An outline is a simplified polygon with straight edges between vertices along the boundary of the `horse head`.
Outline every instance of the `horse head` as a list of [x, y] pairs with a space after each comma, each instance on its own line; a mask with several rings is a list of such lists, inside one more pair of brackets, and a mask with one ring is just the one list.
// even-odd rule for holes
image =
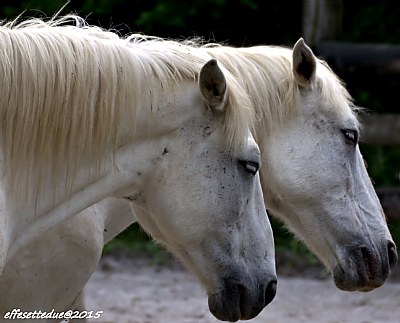
[[389, 269], [397, 263], [396, 247], [387, 226], [383, 211], [367, 172], [359, 147], [360, 127], [353, 109], [350, 96], [339, 80], [324, 62], [316, 58], [309, 47], [300, 39], [294, 46], [292, 54], [292, 79], [296, 106], [293, 115], [282, 122], [265, 136], [261, 149], [265, 161], [262, 175], [265, 179], [264, 191], [267, 205], [271, 212], [283, 220], [288, 226], [319, 258], [331, 272], [338, 288], [349, 291], [354, 290], [368, 291], [382, 285], [388, 276]]
[[[272, 233], [265, 209], [258, 171], [261, 163], [260, 151], [248, 127], [244, 131], [242, 141], [237, 147], [229, 147], [227, 124], [232, 113], [234, 98], [229, 94], [230, 84], [215, 60], [210, 60], [203, 66], [198, 77], [198, 85], [187, 83], [177, 88], [171, 96], [154, 105], [152, 119], [158, 119], [157, 113], [163, 113], [163, 135], [153, 124], [157, 137], [148, 136], [151, 129], [140, 126], [139, 133], [146, 134], [135, 154], [135, 168], [130, 171], [138, 175], [138, 187], [123, 196], [131, 201], [137, 218], [142, 227], [155, 239], [175, 255], [198, 277], [208, 293], [210, 310], [218, 319], [233, 321], [253, 318], [274, 298], [276, 291], [276, 279]], [[172, 99], [175, 107], [166, 115], [165, 110], [170, 104]]]

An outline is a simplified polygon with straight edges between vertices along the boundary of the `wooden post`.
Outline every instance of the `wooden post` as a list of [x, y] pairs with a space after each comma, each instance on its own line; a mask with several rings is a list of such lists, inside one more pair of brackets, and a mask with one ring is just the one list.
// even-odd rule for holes
[[308, 45], [313, 47], [321, 41], [332, 40], [336, 39], [342, 28], [343, 6], [342, 0], [303, 0], [302, 7], [302, 35]]

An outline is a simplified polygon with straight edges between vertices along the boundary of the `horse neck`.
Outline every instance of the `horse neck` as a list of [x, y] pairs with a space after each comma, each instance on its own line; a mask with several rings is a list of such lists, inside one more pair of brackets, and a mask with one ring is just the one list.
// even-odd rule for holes
[[135, 159], [135, 151], [136, 145], [133, 143], [116, 151], [113, 162], [104, 163], [100, 171], [96, 171], [89, 167], [81, 166], [75, 177], [71, 183], [70, 187], [66, 188], [65, 183], [62, 179], [54, 186], [50, 186], [42, 185], [39, 195], [35, 195], [33, 187], [26, 201], [8, 201], [1, 205], [6, 206], [2, 215], [6, 220], [8, 234], [5, 243], [7, 247], [7, 259], [10, 259], [16, 255], [21, 248], [25, 246], [45, 232], [90, 206], [105, 198], [116, 194], [119, 196], [124, 194], [124, 190], [131, 186], [136, 180], [135, 176], [136, 172], [131, 169], [139, 162]]
[[[8, 192], [6, 186], [2, 187], [8, 198], [4, 199], [5, 210], [4, 215], [6, 219], [8, 235], [5, 242], [7, 255], [7, 259], [13, 258], [21, 248], [58, 224], [108, 196], [123, 196], [125, 188], [134, 189], [137, 181], [135, 167], [149, 162], [142, 158], [140, 142], [144, 139], [155, 138], [175, 126], [169, 122], [167, 109], [163, 109], [162, 105], [170, 106], [171, 96], [165, 95], [160, 97], [156, 96], [150, 103], [148, 95], [142, 102], [144, 108], [139, 109], [136, 118], [138, 134], [132, 137], [128, 130], [132, 131], [133, 125], [128, 117], [123, 130], [119, 130], [119, 135], [116, 141], [117, 147], [105, 151], [101, 156], [101, 161], [84, 155], [76, 165], [73, 161], [67, 164], [73, 165], [73, 170], [64, 165], [55, 175], [50, 172], [49, 176], [40, 177], [34, 174], [26, 180], [26, 186], [21, 185], [22, 191], [18, 196], [19, 200], [12, 193]], [[152, 103], [157, 110], [152, 114], [151, 109], [147, 109]], [[176, 123], [179, 118], [175, 116]]]

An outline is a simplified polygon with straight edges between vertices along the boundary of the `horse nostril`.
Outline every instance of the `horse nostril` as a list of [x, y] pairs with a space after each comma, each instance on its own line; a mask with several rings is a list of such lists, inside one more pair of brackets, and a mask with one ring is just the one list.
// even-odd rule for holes
[[388, 252], [389, 264], [390, 268], [393, 268], [397, 263], [398, 258], [397, 251], [395, 244], [391, 241], [389, 241], [388, 244]]
[[277, 288], [277, 281], [275, 280], [271, 280], [266, 288], [265, 293], [265, 306], [271, 302], [274, 298], [276, 294]]

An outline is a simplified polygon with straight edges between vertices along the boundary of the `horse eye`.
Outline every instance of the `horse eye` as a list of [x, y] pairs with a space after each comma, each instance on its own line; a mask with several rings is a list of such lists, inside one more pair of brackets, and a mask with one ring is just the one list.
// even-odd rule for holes
[[245, 171], [253, 175], [256, 175], [259, 169], [260, 165], [258, 162], [253, 161], [239, 160], [240, 165], [245, 169]]
[[351, 141], [353, 143], [358, 143], [359, 135], [358, 136], [358, 131], [349, 129], [343, 129], [342, 132], [347, 141]]

